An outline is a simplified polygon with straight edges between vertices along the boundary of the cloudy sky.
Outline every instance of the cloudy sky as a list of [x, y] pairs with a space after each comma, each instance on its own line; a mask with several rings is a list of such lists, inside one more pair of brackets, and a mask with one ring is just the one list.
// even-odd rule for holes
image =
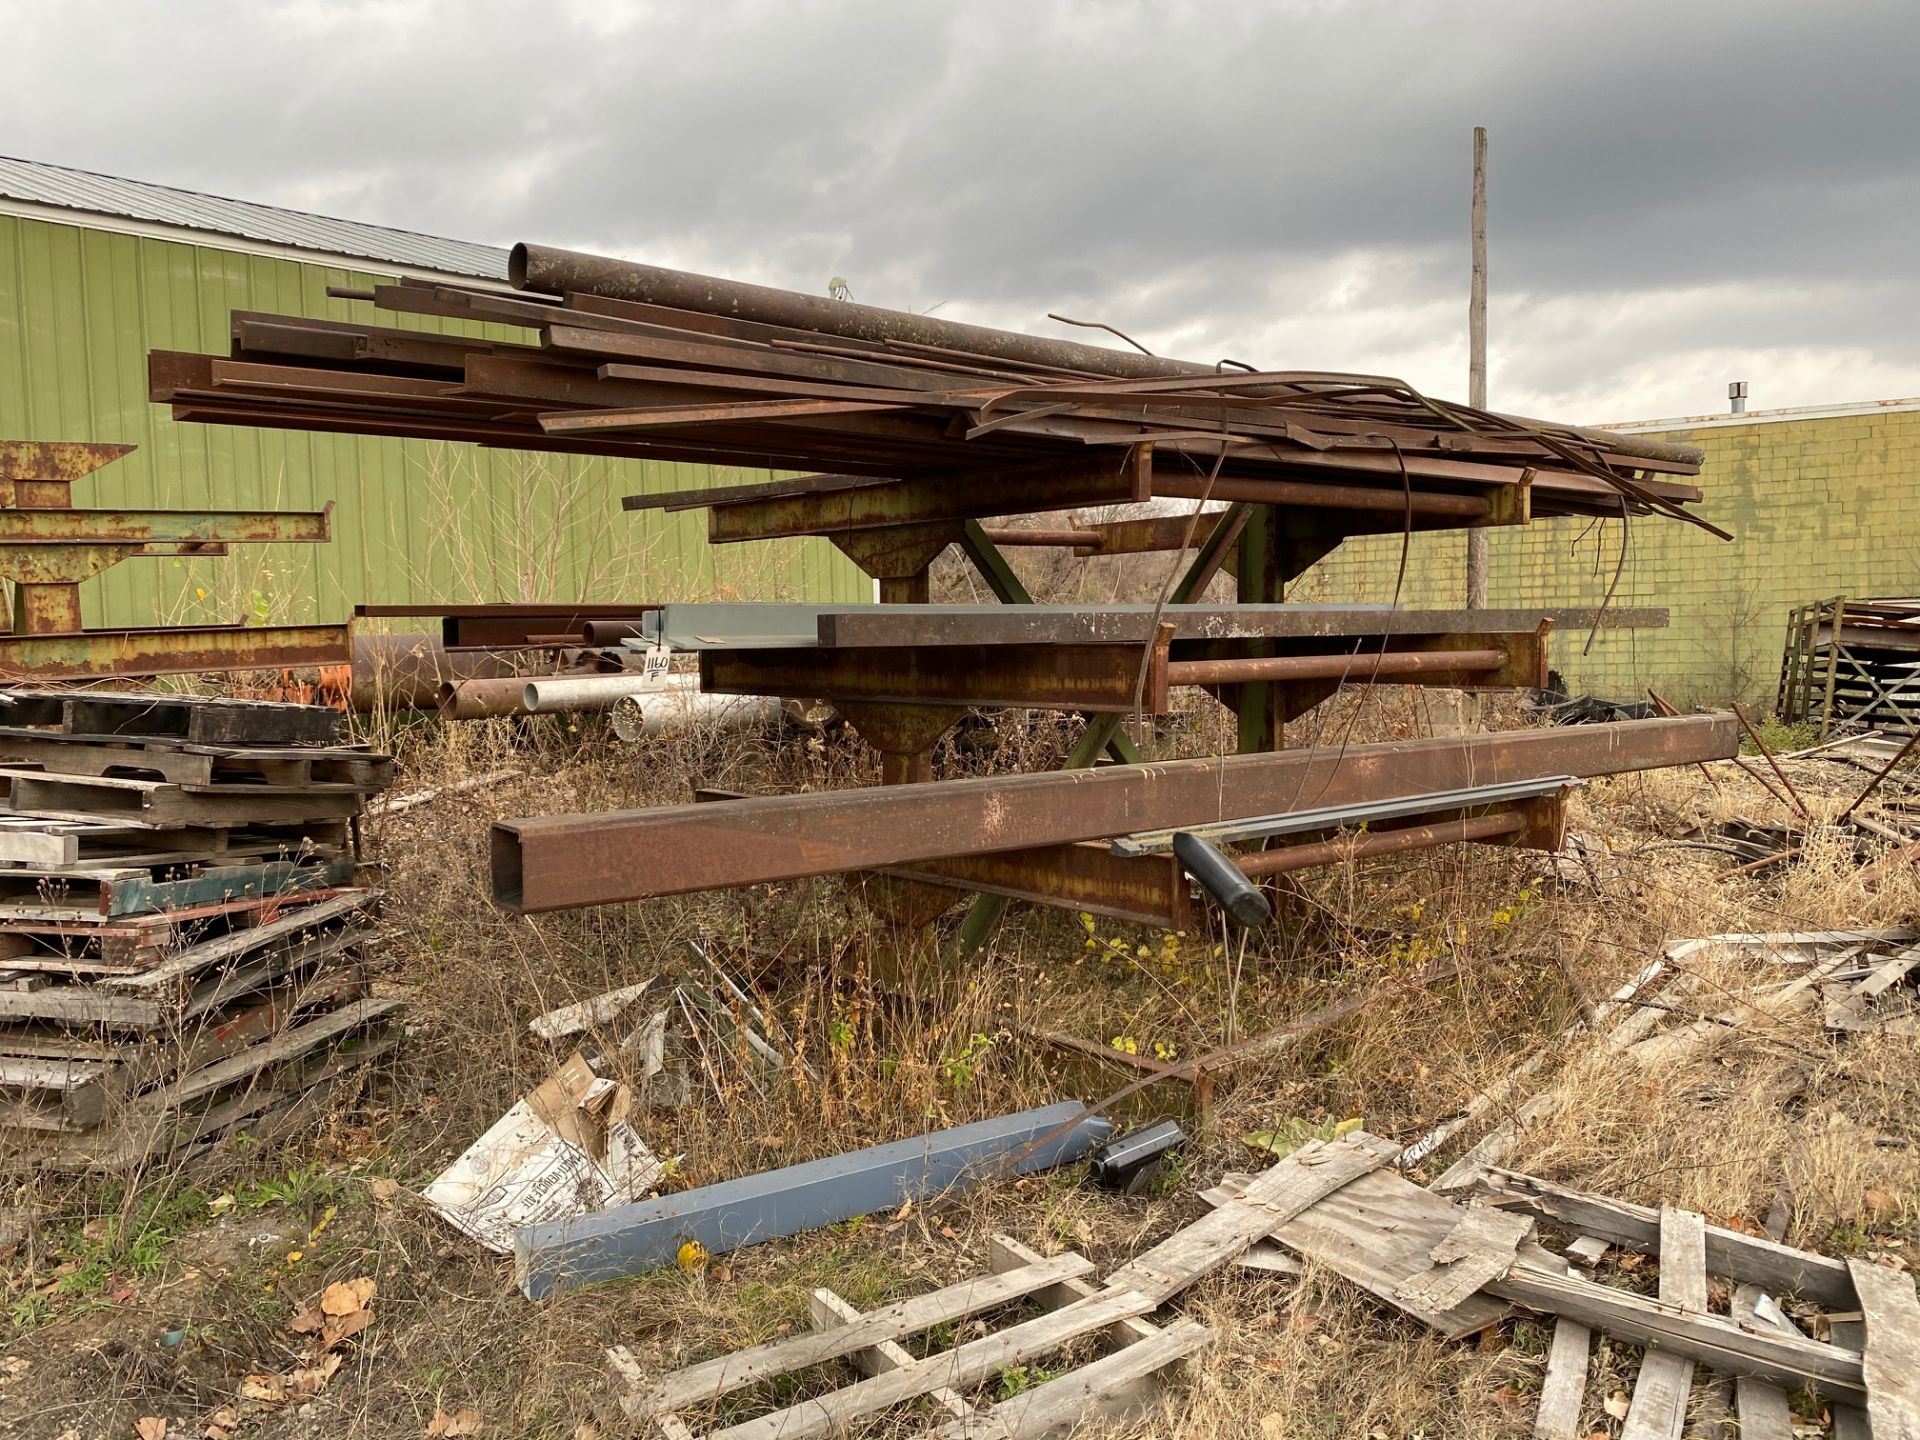
[[1920, 7], [1911, 0], [1651, 0], [1248, 0], [1155, 4], [1057, 0], [661, 0], [302, 0], [152, 4], [142, 0], [0, 0], [10, 62], [0, 96], [0, 153], [473, 240], [558, 243], [817, 292], [843, 276], [858, 300], [1055, 334], [1047, 310], [1112, 322], [1162, 354], [1392, 373], [1442, 395], [1464, 393], [1471, 127], [1491, 129], [1491, 401], [1501, 408], [1592, 422], [1722, 411], [1728, 379], [1748, 379], [1755, 408], [1920, 395]]

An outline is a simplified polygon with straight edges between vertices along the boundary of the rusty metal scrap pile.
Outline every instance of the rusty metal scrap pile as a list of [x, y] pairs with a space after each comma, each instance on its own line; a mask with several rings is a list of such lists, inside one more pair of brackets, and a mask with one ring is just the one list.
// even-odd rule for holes
[[[991, 897], [1022, 898], [1184, 929], [1191, 875], [1241, 923], [1262, 923], [1249, 880], [1303, 865], [1463, 841], [1557, 847], [1571, 778], [1717, 758], [1736, 746], [1731, 721], [1710, 717], [1145, 765], [1121, 719], [1166, 710], [1170, 685], [1200, 686], [1237, 712], [1241, 751], [1279, 751], [1286, 725], [1348, 683], [1541, 686], [1552, 612], [1314, 616], [1281, 601], [1294, 578], [1352, 535], [1526, 523], [1545, 516], [1697, 518], [1699, 450], [1438, 402], [1391, 378], [1184, 362], [525, 245], [512, 253], [514, 293], [419, 281], [338, 292], [407, 322], [383, 325], [235, 312], [230, 357], [154, 352], [151, 390], [183, 420], [473, 441], [486, 445], [797, 472], [749, 483], [627, 497], [626, 508], [705, 509], [715, 544], [811, 534], [832, 539], [898, 604], [870, 608], [860, 642], [767, 645], [769, 609], [696, 621], [703, 690], [826, 700], [880, 752], [882, 780], [915, 786], [501, 823], [492, 838], [495, 899], [516, 909], [546, 910], [859, 869], [918, 880], [940, 900], [985, 891], [961, 937], [977, 945], [997, 919]], [[1017, 621], [1033, 600], [998, 548], [1016, 542], [1108, 555], [1194, 550], [1183, 576], [1129, 643], [1100, 643], [1070, 623], [1042, 635]], [[1104, 751], [1120, 762], [1105, 773], [932, 781], [933, 744], [975, 705], [1068, 709], [1091, 716], [1066, 768], [1090, 767]], [[1004, 616], [943, 615], [927, 607], [930, 562], [954, 543], [1008, 610]], [[1036, 530], [979, 521], [1162, 498], [1220, 501], [1226, 510]], [[1184, 636], [1178, 622], [1223, 568], [1235, 573], [1234, 624]], [[1227, 856], [1194, 831], [1223, 824], [1253, 852]], [[1341, 831], [1384, 818], [1414, 822], [1357, 838]], [[425, 333], [428, 319], [467, 321], [471, 335]], [[1612, 623], [1663, 624], [1665, 612], [1637, 612]]]
[[[989, 496], [1005, 514], [1160, 495], [1349, 508], [1427, 524], [1518, 523], [1513, 497], [1530, 492], [1532, 514], [1683, 512], [1701, 492], [1676, 478], [1697, 472], [1699, 452], [1637, 438], [1519, 420], [1430, 400], [1394, 379], [1309, 372], [1253, 373], [1035, 337], [523, 245], [514, 250], [513, 277], [521, 295], [406, 281], [353, 294], [399, 316], [431, 316], [528, 328], [532, 344], [431, 334], [416, 329], [234, 312], [231, 358], [157, 350], [151, 358], [152, 395], [184, 420], [465, 440], [521, 448], [781, 469], [827, 468], [837, 477], [934, 477], [1100, 457], [1123, 470], [1115, 448], [1152, 444], [1154, 464], [1126, 488], [1050, 484], [1052, 471], [1033, 470], [1017, 504]], [[771, 492], [815, 495], [834, 488], [816, 477], [768, 488]]]

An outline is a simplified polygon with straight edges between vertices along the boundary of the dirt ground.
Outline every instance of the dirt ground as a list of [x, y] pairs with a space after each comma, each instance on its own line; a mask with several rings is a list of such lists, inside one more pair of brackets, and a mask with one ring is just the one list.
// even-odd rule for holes
[[[1781, 806], [1732, 764], [1599, 781], [1575, 799], [1576, 828], [1611, 847], [1589, 881], [1559, 882], [1530, 853], [1471, 846], [1307, 874], [1275, 931], [1249, 942], [1219, 931], [1175, 936], [1014, 906], [986, 961], [914, 980], [912, 1001], [874, 968], [870, 914], [846, 883], [820, 880], [521, 921], [494, 910], [487, 896], [487, 829], [495, 818], [681, 801], [692, 783], [770, 791], [872, 781], [871, 756], [837, 736], [712, 737], [622, 748], [595, 721], [381, 727], [403, 760], [403, 790], [511, 766], [519, 777], [374, 823], [368, 838], [386, 895], [380, 985], [411, 998], [411, 1038], [398, 1061], [287, 1138], [226, 1140], [188, 1165], [84, 1179], [18, 1178], [5, 1202], [37, 1217], [0, 1262], [9, 1313], [0, 1321], [0, 1434], [23, 1438], [518, 1435], [573, 1440], [616, 1434], [603, 1415], [605, 1346], [626, 1343], [649, 1369], [671, 1367], [806, 1325], [808, 1291], [823, 1283], [864, 1307], [983, 1270], [987, 1236], [1003, 1231], [1043, 1251], [1078, 1248], [1105, 1271], [1205, 1210], [1196, 1193], [1225, 1171], [1264, 1163], [1247, 1136], [1320, 1134], [1349, 1119], [1394, 1140], [1414, 1139], [1527, 1059], [1545, 1058], [1521, 1094], [1555, 1097], [1512, 1154], [1512, 1167], [1635, 1202], [1684, 1204], [1747, 1228], [1789, 1196], [1790, 1244], [1905, 1262], [1920, 1241], [1920, 1082], [1913, 1040], [1827, 1037], [1817, 1020], [1740, 1032], [1664, 1068], [1624, 1069], [1578, 1021], [1671, 940], [1708, 933], [1903, 925], [1920, 913], [1913, 870], [1886, 866], [1872, 889], [1849, 845], [1816, 832], [1798, 862], [1728, 879], [1729, 856], [1673, 842], [1704, 821], [1788, 819]], [[1194, 1144], [1148, 1195], [1121, 1198], [1087, 1187], [1077, 1166], [533, 1305], [513, 1287], [510, 1264], [449, 1229], [413, 1194], [563, 1056], [526, 1031], [532, 1015], [621, 984], [692, 973], [684, 942], [698, 937], [749, 973], [811, 1067], [638, 1116], [656, 1152], [681, 1157], [668, 1184], [696, 1185], [1064, 1098], [1093, 1100], [1137, 1077], [1126, 1065], [1073, 1057], [1032, 1037], [1047, 1030], [1174, 1062], [1346, 1000], [1368, 1001], [1353, 1017], [1223, 1081], [1203, 1114], [1178, 1081], [1148, 1089], [1125, 1118], [1180, 1117]], [[1294, 1279], [1227, 1269], [1175, 1302], [1211, 1326], [1214, 1342], [1136, 1433], [1169, 1436], [1522, 1436], [1529, 1433], [1548, 1331], [1522, 1318], [1467, 1344], [1443, 1342], [1329, 1274]], [[1039, 768], [1072, 740], [1066, 725], [1003, 721], [941, 764]], [[364, 1328], [326, 1348], [292, 1325], [337, 1284], [364, 1279]], [[1834, 816], [1867, 778], [1858, 768], [1818, 759], [1790, 763], [1795, 785], [1816, 815]], [[1718, 957], [1695, 978], [1697, 1004], [1782, 980], [1786, 968]], [[1412, 733], [1420, 721], [1384, 699], [1356, 739]], [[1201, 753], [1218, 738], [1201, 722], [1154, 741], [1158, 753]], [[1608, 1387], [1630, 1388], [1637, 1353], [1613, 1344], [1600, 1355]], [[1429, 1180], [1480, 1133], [1468, 1128], [1416, 1174]], [[1799, 1396], [1807, 1434], [1824, 1433], [1822, 1406]], [[1591, 1433], [1620, 1431], [1589, 1393]]]

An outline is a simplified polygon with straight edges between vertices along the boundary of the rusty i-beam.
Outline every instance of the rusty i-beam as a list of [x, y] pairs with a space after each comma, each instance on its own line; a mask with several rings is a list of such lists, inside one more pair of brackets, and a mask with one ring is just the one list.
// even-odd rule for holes
[[520, 912], [548, 911], [1102, 838], [1322, 806], [1559, 775], [1598, 776], [1726, 758], [1738, 750], [1739, 727], [1729, 716], [1698, 716], [1168, 762], [738, 800], [729, 803], [503, 821], [492, 831], [492, 883], [495, 902]]

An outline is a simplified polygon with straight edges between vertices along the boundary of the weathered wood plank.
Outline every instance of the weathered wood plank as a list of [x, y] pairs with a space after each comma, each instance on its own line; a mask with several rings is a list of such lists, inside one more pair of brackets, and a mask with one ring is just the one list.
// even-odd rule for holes
[[1251, 1180], [1239, 1196], [1158, 1244], [1110, 1276], [1109, 1285], [1147, 1295], [1158, 1304], [1229, 1263], [1261, 1237], [1359, 1177], [1382, 1166], [1386, 1158], [1378, 1148], [1348, 1138], [1330, 1145], [1312, 1141]]
[[1618, 1339], [1686, 1355], [1723, 1373], [1768, 1379], [1792, 1388], [1816, 1379], [1839, 1399], [1859, 1401], [1865, 1394], [1859, 1354], [1809, 1339], [1749, 1332], [1727, 1317], [1693, 1311], [1591, 1281], [1538, 1268], [1522, 1253], [1521, 1262], [1507, 1277], [1489, 1283], [1487, 1291], [1533, 1311], [1574, 1318]]
[[[999, 1273], [1042, 1262], [1046, 1258], [1037, 1251], [1008, 1235], [992, 1234], [988, 1241], [988, 1261], [990, 1270]], [[1034, 1298], [1049, 1308], [1057, 1309], [1098, 1293], [1102, 1287], [1074, 1276], [1036, 1292]], [[1131, 1317], [1117, 1322], [1105, 1335], [1106, 1342], [1117, 1347], [1126, 1345], [1159, 1333], [1158, 1328], [1149, 1320]]]
[[[1449, 1338], [1462, 1339], [1510, 1316], [1512, 1306], [1481, 1291], [1450, 1310], [1431, 1311], [1395, 1298], [1400, 1285], [1431, 1266], [1431, 1253], [1463, 1214], [1461, 1208], [1396, 1173], [1382, 1170], [1362, 1176], [1338, 1192], [1338, 1203], [1320, 1202], [1275, 1229], [1270, 1239], [1378, 1296]], [[1228, 1174], [1219, 1188], [1202, 1193], [1207, 1203], [1224, 1203], [1248, 1177]], [[1541, 1266], [1555, 1264], [1555, 1256], [1529, 1241], [1518, 1252]]]
[[[1832, 1308], [1851, 1308], [1854, 1302], [1853, 1285], [1842, 1262], [1723, 1227], [1707, 1225], [1705, 1235], [1706, 1268], [1711, 1273], [1758, 1284], [1770, 1294], [1801, 1297]], [[1494, 1168], [1484, 1180], [1495, 1206], [1516, 1209], [1639, 1253], [1657, 1254], [1660, 1243], [1660, 1213], [1654, 1209], [1566, 1189], [1541, 1179]]]
[[1066, 1373], [996, 1405], [983, 1414], [949, 1422], [934, 1433], [942, 1440], [1037, 1440], [1074, 1430], [1091, 1418], [1111, 1413], [1105, 1403], [1111, 1395], [1152, 1380], [1156, 1373], [1204, 1348], [1212, 1338], [1209, 1329], [1191, 1318], [1183, 1318], [1154, 1335]]
[[[1735, 1401], [1738, 1419], [1740, 1440], [1792, 1440], [1792, 1418], [1786, 1391], [1777, 1385], [1743, 1376], [1735, 1381]], [[1764, 1292], [1761, 1286], [1748, 1283], [1736, 1286], [1730, 1309], [1731, 1317], [1738, 1323], [1749, 1325], [1765, 1324], [1756, 1311], [1756, 1303]]]
[[1866, 1408], [1874, 1440], [1920, 1440], [1920, 1303], [1911, 1274], [1855, 1258], [1847, 1262], [1857, 1290], [1865, 1328], [1864, 1373], [1867, 1390]]
[[1575, 1440], [1589, 1369], [1589, 1357], [1592, 1335], [1591, 1329], [1577, 1321], [1562, 1317], [1556, 1322], [1546, 1365], [1533, 1431], [1535, 1440]]
[[1149, 1313], [1155, 1302], [1129, 1290], [1107, 1290], [1067, 1307], [822, 1396], [711, 1433], [709, 1440], [806, 1440], [839, 1432], [854, 1420], [940, 1388], [964, 1390], [1007, 1368], [1107, 1327], [1120, 1319]]
[[1085, 1257], [1069, 1252], [1016, 1270], [975, 1277], [872, 1310], [856, 1321], [736, 1351], [668, 1374], [639, 1399], [636, 1417], [660, 1411], [678, 1411], [698, 1401], [710, 1400], [760, 1380], [853, 1354], [857, 1351], [983, 1311], [1030, 1294], [1063, 1280], [1091, 1273], [1093, 1266]]
[[[861, 1323], [865, 1318], [859, 1310], [830, 1289], [818, 1288], [809, 1297], [810, 1321], [818, 1332]], [[848, 1357], [865, 1375], [877, 1375], [912, 1364], [915, 1358], [895, 1339], [885, 1339], [850, 1353]], [[956, 1418], [965, 1419], [974, 1415], [974, 1407], [955, 1391], [943, 1387], [928, 1392], [928, 1398]]]
[[[1649, 1348], [1643, 1359], [1620, 1440], [1681, 1440], [1696, 1366], [1692, 1357]], [[1708, 1305], [1704, 1218], [1693, 1212], [1663, 1207], [1660, 1213], [1659, 1294], [1662, 1301], [1693, 1311], [1705, 1312]]]

